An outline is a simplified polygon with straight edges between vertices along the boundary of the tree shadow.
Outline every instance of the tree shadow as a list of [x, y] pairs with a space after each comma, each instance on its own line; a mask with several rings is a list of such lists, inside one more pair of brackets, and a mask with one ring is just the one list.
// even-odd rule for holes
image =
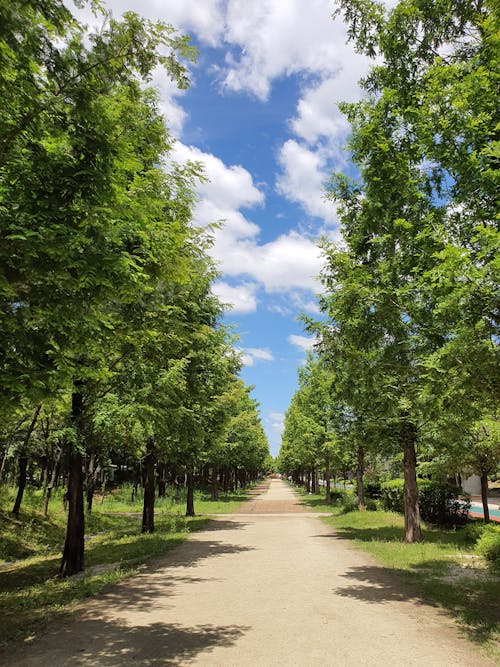
[[218, 519], [210, 519], [203, 528], [201, 532], [203, 533], [208, 532], [213, 532], [227, 530], [240, 530], [244, 528], [249, 525], [248, 522], [232, 520], [227, 520], [216, 518]]
[[[364, 542], [382, 541], [385, 542], [403, 542], [404, 536], [404, 528], [396, 526], [366, 527], [355, 527], [351, 526], [343, 527], [339, 527], [335, 526], [335, 533], [322, 536], [334, 539], [351, 540], [358, 540]], [[434, 530], [427, 528], [423, 528], [423, 542], [456, 546], [458, 547], [463, 545], [463, 538], [459, 532], [447, 531], [438, 529]]]
[[[454, 585], [453, 578], [446, 579], [439, 576], [442, 572], [443, 562], [438, 560], [429, 560], [419, 565], [419, 572], [413, 571], [404, 572], [389, 568], [377, 566], [360, 566], [351, 568], [341, 576], [356, 583], [335, 589], [335, 593], [343, 597], [353, 598], [374, 604], [411, 601], [419, 606], [439, 609], [444, 614], [452, 617], [471, 640], [482, 643], [492, 638], [499, 629], [500, 613], [498, 602], [498, 585], [494, 588], [486, 581], [481, 581], [472, 576], [469, 587], [462, 582], [459, 586]], [[428, 577], [422, 576], [422, 570], [431, 573]]]
[[46, 659], [56, 665], [70, 664], [76, 660], [78, 664], [120, 666], [129, 663], [148, 665], [171, 665], [186, 664], [200, 653], [210, 651], [217, 647], [228, 647], [234, 645], [250, 628], [246, 626], [231, 625], [227, 626], [201, 625], [186, 627], [176, 623], [153, 623], [149, 625], [126, 625], [117, 621], [106, 621], [99, 619], [79, 618], [76, 625], [72, 623], [60, 625], [43, 638], [43, 646], [38, 642], [31, 648], [21, 650], [12, 654], [6, 664], [19, 665], [34, 665], [45, 664], [43, 655], [46, 651]]

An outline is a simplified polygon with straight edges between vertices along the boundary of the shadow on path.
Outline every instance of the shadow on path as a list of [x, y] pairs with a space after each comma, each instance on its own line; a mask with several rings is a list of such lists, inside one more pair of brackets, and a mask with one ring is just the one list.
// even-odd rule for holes
[[[93, 620], [82, 618], [78, 624], [78, 636], [72, 625], [62, 626], [48, 636], [47, 639], [56, 642], [52, 656], [54, 665], [75, 663], [79, 664], [115, 666], [131, 663], [146, 665], [171, 665], [186, 664], [198, 654], [219, 646], [232, 646], [250, 627], [233, 625], [227, 626], [199, 625], [191, 627], [184, 627], [179, 624], [163, 623], [159, 622], [144, 626], [130, 626], [114, 621]], [[36, 660], [23, 662], [23, 651], [13, 655], [13, 664], [36, 664]], [[67, 645], [72, 645], [71, 662], [68, 661]], [[63, 656], [64, 662], [59, 662]]]
[[[342, 576], [353, 584], [333, 589], [334, 594], [348, 598], [352, 598], [373, 604], [381, 604], [397, 602], [410, 602], [422, 608], [422, 614], [429, 607], [439, 610], [443, 615], [456, 621], [471, 640], [481, 642], [493, 638], [500, 629], [500, 611], [497, 598], [487, 582], [472, 578], [468, 590], [462, 584], [459, 588], [455, 588], [452, 581], [447, 581], [431, 575], [426, 579], [415, 579], [415, 573], [410, 571], [404, 572], [389, 568], [374, 565], [353, 567], [349, 568]], [[431, 561], [420, 564], [419, 569], [434, 573], [443, 565], [442, 561]]]

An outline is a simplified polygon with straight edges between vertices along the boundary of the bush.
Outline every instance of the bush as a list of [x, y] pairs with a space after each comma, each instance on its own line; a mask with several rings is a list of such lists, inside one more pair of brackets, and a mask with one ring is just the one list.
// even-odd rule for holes
[[341, 500], [339, 504], [341, 508], [342, 514], [346, 514], [350, 512], [358, 510], [358, 505], [354, 493], [350, 492], [344, 492]]
[[484, 528], [476, 546], [476, 552], [490, 562], [494, 569], [500, 571], [500, 527], [489, 524]]
[[460, 491], [452, 485], [422, 480], [419, 484], [419, 488], [420, 510], [422, 518], [427, 522], [440, 525], [449, 524], [462, 524], [466, 523], [470, 506], [470, 500], [463, 501], [459, 497]]
[[400, 513], [404, 513], [404, 502], [403, 497], [404, 479], [393, 479], [386, 482], [381, 485], [381, 499], [383, 507], [386, 510]]
[[[441, 525], [452, 524], [462, 524], [466, 522], [471, 502], [460, 500], [458, 489], [450, 485], [427, 480], [418, 480], [420, 513], [423, 520], [429, 523]], [[401, 513], [404, 513], [404, 479], [395, 479], [382, 484], [382, 502], [384, 509]]]
[[368, 482], [364, 485], [365, 495], [373, 499], [377, 499], [381, 498], [382, 492], [382, 486], [381, 482], [375, 481], [371, 481], [373, 482]]

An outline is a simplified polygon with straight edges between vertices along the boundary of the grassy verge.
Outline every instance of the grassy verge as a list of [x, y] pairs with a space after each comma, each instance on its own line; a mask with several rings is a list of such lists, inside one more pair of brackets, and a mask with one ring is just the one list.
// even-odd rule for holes
[[98, 593], [105, 587], [135, 573], [141, 565], [156, 557], [160, 557], [187, 538], [190, 533], [203, 527], [209, 515], [234, 512], [247, 497], [245, 493], [224, 494], [218, 501], [210, 501], [206, 494], [197, 493], [195, 508], [199, 516], [186, 519], [184, 494], [157, 500], [154, 535], [141, 535], [141, 522], [142, 498], [130, 503], [131, 489], [127, 488], [96, 498], [92, 514], [86, 516], [85, 573], [62, 581], [57, 576], [65, 534], [66, 518], [61, 495], [56, 493], [51, 502], [47, 519], [41, 512], [42, 503], [40, 491], [27, 490], [20, 515], [15, 519], [10, 513], [14, 491], [2, 487], [0, 501], [0, 646], [5, 646], [15, 640], [24, 639], [41, 630], [47, 621], [68, 610], [72, 604]]

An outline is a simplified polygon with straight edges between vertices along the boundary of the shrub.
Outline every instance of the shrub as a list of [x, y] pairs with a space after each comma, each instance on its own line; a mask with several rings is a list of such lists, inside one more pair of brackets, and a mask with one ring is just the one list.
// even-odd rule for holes
[[375, 481], [370, 481], [372, 482], [367, 482], [364, 486], [365, 493], [368, 497], [373, 499], [377, 499], [381, 498], [382, 492], [382, 486], [381, 482]]
[[368, 498], [365, 503], [365, 506], [367, 510], [371, 511], [375, 511], [378, 509], [377, 504], [375, 500], [371, 498]]
[[[427, 480], [418, 480], [420, 513], [423, 520], [435, 524], [461, 524], [466, 522], [471, 502], [460, 500], [458, 489], [450, 485]], [[384, 509], [401, 513], [404, 513], [404, 479], [395, 479], [382, 484], [382, 502]]]
[[351, 492], [344, 492], [343, 497], [339, 504], [340, 504], [342, 513], [345, 514], [353, 511], [357, 511], [358, 507], [355, 495]]
[[476, 546], [476, 552], [489, 561], [494, 569], [500, 571], [500, 527], [489, 524], [484, 528]]
[[459, 497], [459, 490], [453, 486], [436, 482], [421, 480], [419, 483], [419, 498], [421, 515], [424, 520], [430, 523], [441, 525], [446, 524], [461, 524], [466, 523], [470, 506], [470, 500], [463, 501]]
[[404, 511], [404, 502], [403, 497], [404, 479], [393, 479], [386, 482], [381, 485], [381, 499], [383, 507], [385, 510], [403, 513]]

